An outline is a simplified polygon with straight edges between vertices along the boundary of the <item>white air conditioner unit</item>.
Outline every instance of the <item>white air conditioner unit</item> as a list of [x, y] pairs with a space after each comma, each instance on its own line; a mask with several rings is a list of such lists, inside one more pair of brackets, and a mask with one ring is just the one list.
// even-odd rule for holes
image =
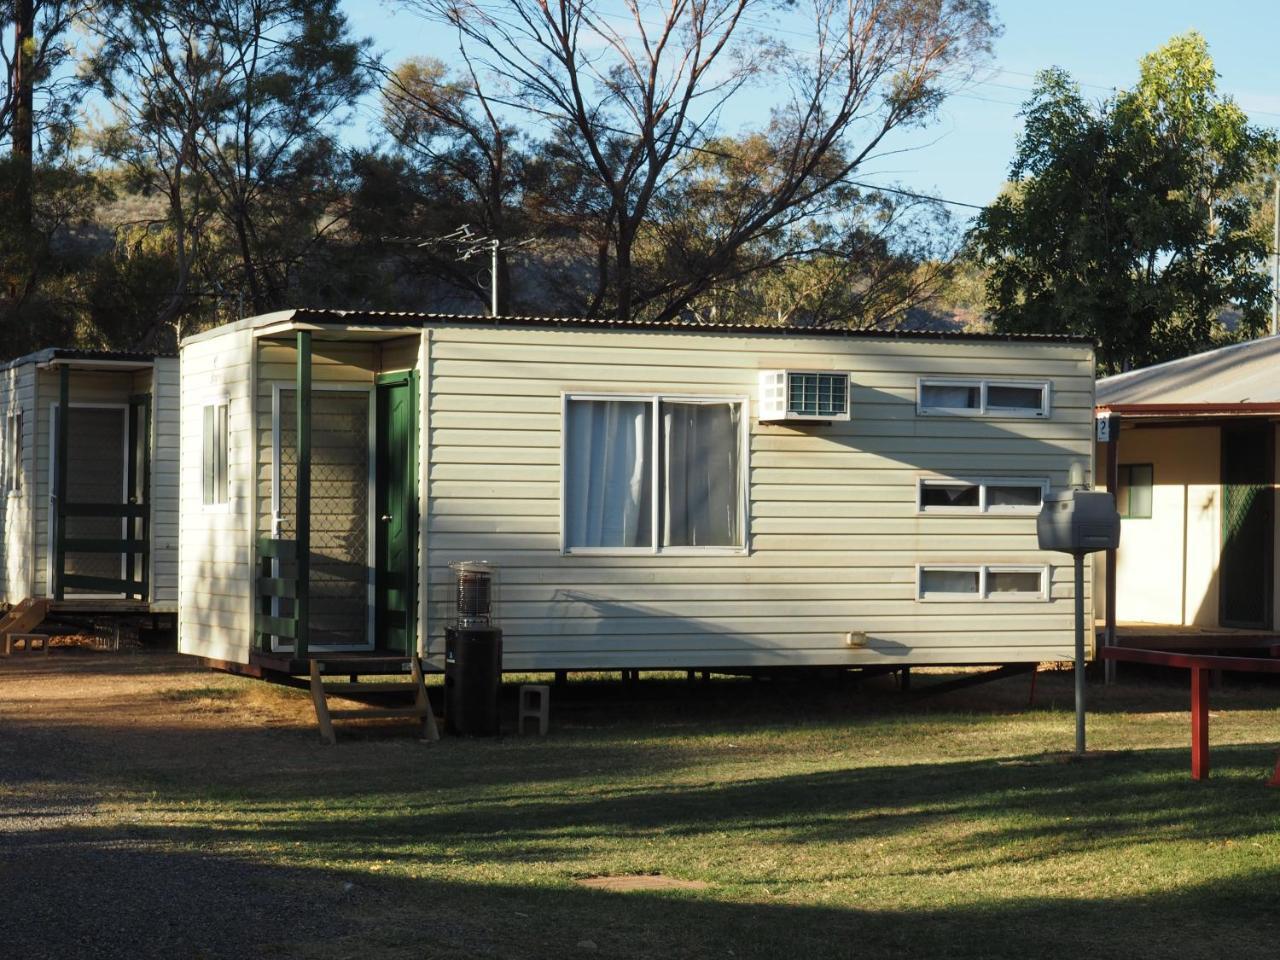
[[815, 422], [846, 421], [850, 419], [849, 391], [849, 375], [843, 372], [796, 370], [761, 370], [759, 374], [759, 419], [761, 423], [778, 422]]

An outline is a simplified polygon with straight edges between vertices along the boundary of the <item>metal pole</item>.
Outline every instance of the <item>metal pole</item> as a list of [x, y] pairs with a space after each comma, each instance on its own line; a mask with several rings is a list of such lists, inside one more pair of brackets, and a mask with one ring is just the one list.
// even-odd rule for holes
[[1274, 222], [1272, 255], [1273, 265], [1273, 276], [1271, 326], [1271, 331], [1273, 335], [1280, 333], [1280, 172], [1278, 172], [1275, 185], [1274, 202]]
[[[1117, 599], [1117, 551], [1113, 549], [1105, 552], [1105, 598], [1104, 615], [1105, 621], [1104, 644], [1113, 647], [1116, 643]], [[1121, 417], [1110, 413], [1108, 439], [1107, 444], [1106, 489], [1115, 499], [1118, 495]], [[1109, 686], [1116, 681], [1116, 661], [1107, 658], [1104, 662], [1104, 683]]]
[[1084, 603], [1084, 553], [1075, 553], [1074, 558], [1075, 588], [1074, 593], [1075, 621], [1075, 707], [1076, 711], [1075, 752], [1076, 756], [1084, 756], [1086, 749], [1085, 718], [1085, 704], [1086, 690], [1085, 686]]

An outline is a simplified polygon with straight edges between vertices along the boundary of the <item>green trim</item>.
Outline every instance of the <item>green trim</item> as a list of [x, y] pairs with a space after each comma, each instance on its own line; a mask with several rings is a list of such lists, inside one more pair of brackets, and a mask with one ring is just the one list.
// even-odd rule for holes
[[[298, 635], [301, 631], [301, 622], [295, 618], [279, 617], [260, 613], [257, 618], [257, 626], [259, 634], [273, 635], [288, 639], [294, 639], [296, 645], [301, 643], [301, 639]], [[295, 652], [295, 656], [301, 658], [305, 656], [305, 652]]]
[[297, 560], [297, 545], [295, 541], [269, 538], [258, 538], [258, 554], [260, 559], [278, 559], [284, 561]]
[[69, 379], [70, 367], [64, 364], [59, 367], [59, 404], [56, 423], [57, 441], [55, 479], [56, 515], [53, 595], [56, 600], [64, 600], [67, 583], [65, 571], [66, 508], [68, 439], [70, 415]]
[[297, 332], [296, 401], [297, 429], [297, 477], [295, 519], [296, 524], [297, 564], [295, 612], [296, 620], [295, 656], [301, 659], [307, 657], [309, 638], [310, 496], [311, 492], [311, 391], [312, 385], [311, 354], [311, 332], [303, 330]]
[[[1118, 464], [1116, 497], [1117, 507], [1124, 503], [1124, 509], [1119, 511], [1122, 519], [1151, 519], [1153, 514], [1154, 476], [1154, 467], [1152, 463]], [[1146, 489], [1146, 512], [1134, 512], [1134, 500], [1133, 493], [1135, 486], [1133, 479], [1134, 470], [1148, 470], [1148, 478], [1145, 484], [1135, 487], [1139, 490]]]
[[136, 585], [121, 579], [108, 578], [77, 574], [62, 574], [62, 586], [102, 592], [112, 594], [136, 595]]
[[417, 377], [417, 372], [413, 370], [405, 370], [396, 372], [377, 374], [375, 380], [375, 385], [396, 385], [410, 383]]
[[297, 583], [293, 578], [279, 577], [264, 577], [257, 578], [257, 589], [260, 597], [267, 598], [279, 598], [296, 599]]

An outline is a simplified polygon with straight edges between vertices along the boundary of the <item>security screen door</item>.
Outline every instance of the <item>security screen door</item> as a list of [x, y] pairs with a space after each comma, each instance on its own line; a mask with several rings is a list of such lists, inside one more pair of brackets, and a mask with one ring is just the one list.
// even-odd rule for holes
[[1258, 425], [1246, 424], [1222, 427], [1221, 466], [1222, 500], [1222, 550], [1219, 570], [1220, 622], [1225, 626], [1262, 629], [1271, 628], [1271, 595], [1273, 535], [1273, 424], [1266, 422]]
[[[348, 651], [373, 649], [372, 620], [371, 482], [372, 476], [371, 390], [315, 389], [312, 393], [312, 472], [310, 506], [310, 648]], [[296, 539], [297, 438], [296, 433], [296, 390], [281, 388], [278, 393], [278, 438], [275, 455], [277, 537]]]
[[[123, 406], [88, 407], [72, 403], [67, 442], [67, 503], [72, 504], [124, 504], [127, 499], [126, 480], [127, 458], [127, 408]], [[120, 581], [124, 578], [124, 553], [67, 551], [63, 570], [67, 574]], [[73, 517], [65, 518], [67, 540], [122, 540], [126, 531], [122, 517]], [[66, 596], [103, 595], [104, 590], [66, 586]], [[56, 435], [50, 449], [57, 450]]]

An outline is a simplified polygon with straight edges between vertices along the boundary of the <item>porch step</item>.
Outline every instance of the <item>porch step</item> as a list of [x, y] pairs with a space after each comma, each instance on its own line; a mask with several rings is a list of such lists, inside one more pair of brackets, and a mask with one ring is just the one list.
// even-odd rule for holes
[[[0, 647], [6, 657], [10, 654], [13, 641], [23, 639], [45, 620], [49, 609], [49, 600], [41, 598], [28, 598], [21, 601], [0, 618]], [[26, 647], [30, 649], [31, 641], [26, 639]], [[45, 642], [47, 652], [47, 638]]]
[[404, 683], [368, 682], [370, 683], [326, 683], [324, 687], [326, 694], [344, 696], [350, 694], [360, 696], [374, 696], [412, 692], [412, 685]]
[[[321, 735], [326, 743], [336, 744], [336, 735], [332, 723], [334, 719], [393, 718], [414, 718], [422, 720], [421, 731], [423, 739], [438, 740], [439, 734], [434, 713], [425, 684], [421, 660], [416, 656], [395, 659], [407, 662], [411, 674], [406, 683], [381, 682], [372, 683], [338, 682], [328, 684], [324, 682], [324, 659], [319, 657], [310, 658], [309, 669], [310, 689]], [[371, 705], [360, 708], [330, 709], [328, 702], [330, 696], [357, 700], [366, 696], [382, 698], [398, 696], [411, 700], [411, 704], [402, 706]]]
[[415, 717], [425, 718], [426, 712], [423, 708], [416, 706], [408, 707], [368, 707], [361, 709], [351, 709], [329, 710], [330, 719], [339, 719]]

